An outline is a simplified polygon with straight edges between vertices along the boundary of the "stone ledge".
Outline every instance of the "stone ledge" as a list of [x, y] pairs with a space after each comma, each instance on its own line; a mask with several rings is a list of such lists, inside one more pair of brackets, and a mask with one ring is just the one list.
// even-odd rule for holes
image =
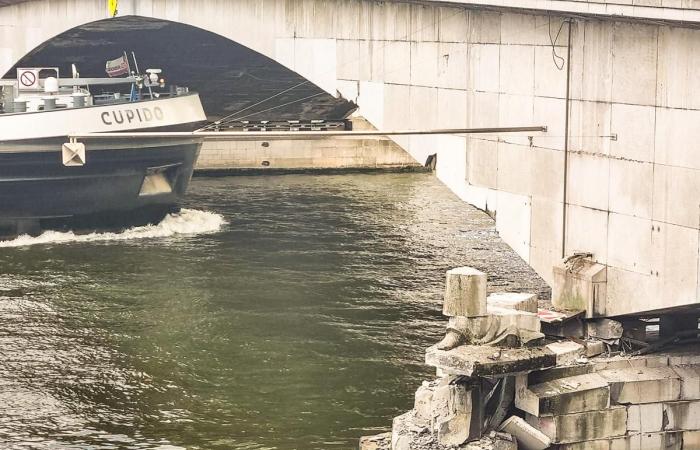
[[552, 367], [556, 366], [556, 355], [539, 348], [508, 348], [464, 345], [448, 351], [437, 350], [436, 346], [430, 347], [426, 352], [425, 362], [447, 373], [455, 375], [493, 377], [509, 375]]

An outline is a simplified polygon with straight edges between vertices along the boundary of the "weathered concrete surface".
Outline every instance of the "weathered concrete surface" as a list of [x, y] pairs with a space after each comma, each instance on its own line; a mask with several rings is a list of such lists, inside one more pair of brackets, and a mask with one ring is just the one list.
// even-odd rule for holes
[[596, 372], [609, 383], [611, 402], [617, 404], [629, 404], [652, 403], [676, 400], [680, 399], [681, 387], [681, 382], [678, 374], [669, 367], [652, 368], [646, 367], [644, 368], [634, 368], [605, 370]]
[[526, 387], [520, 385], [516, 389], [516, 407], [526, 412], [538, 417], [545, 415], [559, 415], [607, 409], [610, 404], [610, 391], [607, 382], [596, 373], [587, 374], [548, 381], [543, 383]]
[[443, 305], [443, 314], [449, 317], [461, 316], [462, 317], [478, 317], [487, 315], [487, 293], [486, 288], [487, 282], [487, 278], [486, 274], [476, 269], [469, 267], [461, 267], [447, 271], [445, 287], [445, 293]]
[[487, 305], [503, 308], [507, 308], [532, 313], [538, 313], [538, 300], [536, 294], [522, 293], [515, 293], [499, 292], [490, 294], [487, 298]]
[[319, 140], [224, 141], [209, 141], [204, 144], [196, 168], [200, 171], [212, 172], [221, 171], [275, 171], [321, 169], [391, 169], [414, 168], [418, 170], [422, 167], [412, 157], [389, 140], [373, 139], [323, 139]]
[[529, 423], [549, 437], [553, 443], [562, 444], [603, 439], [620, 436], [625, 436], [627, 432], [627, 411], [625, 407], [614, 407], [607, 409], [578, 413], [539, 417], [529, 415], [527, 419]]
[[499, 376], [556, 366], [556, 355], [537, 348], [506, 348], [463, 345], [452, 350], [446, 351], [439, 350], [434, 346], [429, 348], [426, 352], [426, 364], [436, 367], [446, 373], [457, 375], [488, 377]]

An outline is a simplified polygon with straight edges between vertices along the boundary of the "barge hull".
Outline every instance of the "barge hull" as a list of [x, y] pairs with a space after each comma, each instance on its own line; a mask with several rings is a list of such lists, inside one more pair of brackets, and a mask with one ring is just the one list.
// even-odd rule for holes
[[186, 193], [201, 146], [201, 140], [191, 139], [161, 141], [121, 140], [88, 142], [84, 166], [67, 166], [63, 164], [61, 148], [63, 140], [52, 139], [39, 142], [20, 141], [0, 143], [0, 229], [0, 235], [13, 235], [26, 228], [33, 232], [37, 224], [80, 223], [92, 224], [94, 219], [104, 218], [111, 226], [136, 225], [156, 221], [175, 209]]

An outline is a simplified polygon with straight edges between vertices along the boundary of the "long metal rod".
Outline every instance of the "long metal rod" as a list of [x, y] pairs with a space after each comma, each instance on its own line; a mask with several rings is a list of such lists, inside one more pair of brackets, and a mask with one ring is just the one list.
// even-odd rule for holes
[[563, 185], [562, 230], [562, 259], [566, 257], [566, 242], [567, 220], [567, 209], [568, 169], [569, 141], [570, 90], [571, 62], [572, 32], [572, 20], [568, 18], [568, 35], [567, 58], [567, 64], [565, 104], [564, 145], [564, 162]]
[[425, 130], [402, 130], [382, 131], [378, 130], [356, 131], [298, 131], [294, 132], [286, 131], [252, 132], [241, 131], [201, 132], [128, 132], [91, 133], [74, 133], [67, 136], [72, 139], [103, 139], [126, 138], [193, 138], [216, 139], [288, 139], [292, 138], [339, 137], [388, 136], [425, 135], [468, 134], [503, 133], [532, 132], [547, 132], [547, 126], [529, 126], [525, 127], [506, 127], [472, 128], [439, 129]]

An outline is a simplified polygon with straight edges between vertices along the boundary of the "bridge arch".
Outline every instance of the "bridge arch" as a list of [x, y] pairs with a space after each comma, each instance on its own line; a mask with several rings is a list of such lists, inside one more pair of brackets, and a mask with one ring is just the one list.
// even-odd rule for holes
[[[289, 14], [287, 2], [271, 0], [244, 0], [228, 3], [223, 8], [221, 2], [206, 2], [194, 0], [161, 0], [149, 1], [123, 0], [119, 3], [118, 17], [133, 16], [175, 22], [206, 30], [238, 43], [272, 59], [300, 74], [329, 93], [335, 94], [335, 46], [331, 39], [320, 39], [305, 43], [305, 52], [296, 52], [294, 43], [295, 27], [287, 18]], [[4, 73], [25, 55], [43, 43], [69, 30], [108, 18], [106, 3], [102, 0], [53, 0], [49, 2], [35, 0], [11, 4], [0, 8], [0, 72]]]
[[[173, 83], [188, 86], [199, 93], [209, 118], [213, 120], [243, 110], [242, 118], [252, 119], [343, 118], [355, 108], [353, 104], [329, 94], [305, 78], [270, 58], [218, 34], [189, 25], [165, 20], [131, 15], [91, 22], [71, 29], [53, 37], [32, 50], [16, 63], [15, 67], [58, 67], [63, 75], [70, 73], [70, 64], [75, 63], [83, 77], [105, 77], [105, 60], [117, 58], [125, 51], [133, 51], [141, 70], [148, 68], [162, 68], [167, 79]], [[4, 76], [12, 79], [15, 75], [14, 67]]]

